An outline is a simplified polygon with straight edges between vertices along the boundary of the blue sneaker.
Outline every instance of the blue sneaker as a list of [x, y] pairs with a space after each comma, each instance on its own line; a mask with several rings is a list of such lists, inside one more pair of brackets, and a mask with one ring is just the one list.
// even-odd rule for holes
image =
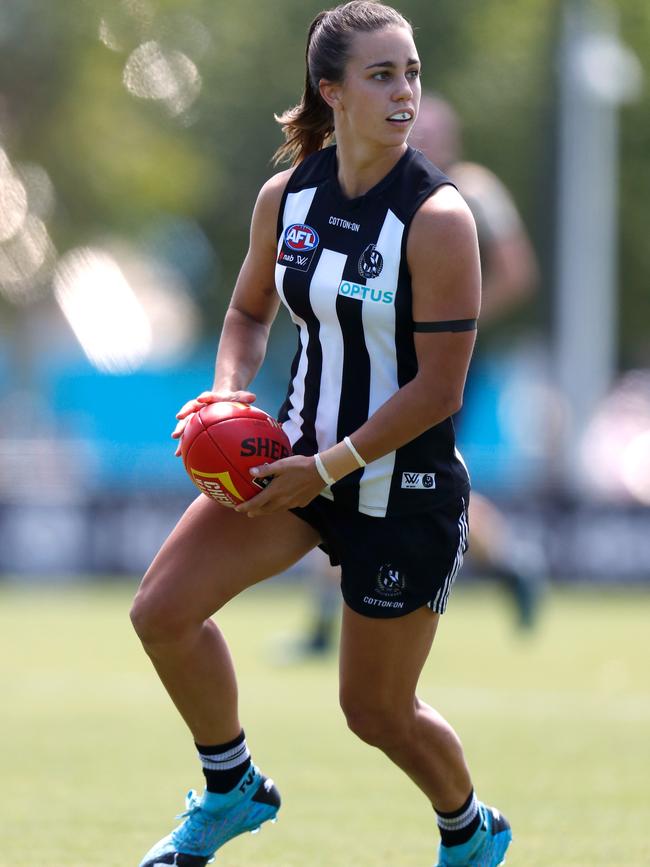
[[251, 766], [234, 789], [226, 794], [204, 793], [200, 799], [194, 791], [189, 792], [186, 801], [186, 811], [178, 817], [186, 820], [171, 833], [158, 842], [143, 858], [139, 867], [166, 867], [171, 864], [180, 867], [203, 867], [213, 859], [215, 852], [229, 840], [247, 831], [257, 831], [264, 822], [275, 819], [281, 803], [280, 795], [272, 780], [264, 777], [256, 767]]
[[479, 803], [479, 810], [482, 818], [481, 825], [470, 839], [464, 843], [457, 846], [447, 847], [440, 844], [438, 856], [439, 860], [437, 867], [497, 867], [505, 862], [505, 855], [512, 839], [512, 834], [509, 822], [499, 811], [492, 807]]

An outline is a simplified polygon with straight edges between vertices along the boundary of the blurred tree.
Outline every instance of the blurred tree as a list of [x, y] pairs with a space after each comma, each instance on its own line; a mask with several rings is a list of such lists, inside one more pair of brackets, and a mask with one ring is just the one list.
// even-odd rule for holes
[[[55, 187], [57, 206], [47, 225], [60, 253], [108, 234], [140, 236], [160, 212], [194, 216], [206, 230], [221, 260], [221, 283], [205, 292], [206, 330], [214, 334], [245, 250], [251, 211], [258, 188], [272, 170], [270, 159], [282, 136], [272, 116], [300, 99], [304, 74], [304, 43], [307, 26], [322, 5], [314, 0], [216, 2], [207, 0], [87, 0], [73, 4], [46, 4], [39, 0], [3, 0], [0, 10], [0, 142], [15, 164], [27, 160], [45, 167]], [[506, 181], [523, 213], [544, 262], [549, 262], [552, 219], [553, 116], [555, 96], [554, 56], [560, 0], [435, 0], [405, 0], [397, 6], [413, 21], [423, 64], [423, 85], [447, 95], [463, 117], [467, 157], [486, 164]], [[650, 191], [650, 109], [646, 90], [642, 101], [625, 109], [622, 128], [621, 245], [622, 334], [625, 360], [634, 360], [646, 353], [650, 302], [647, 290], [650, 248], [644, 237]], [[623, 38], [645, 59], [650, 41], [650, 8], [645, 0], [619, 2]], [[125, 70], [134, 51], [145, 44], [160, 50], [163, 58], [140, 72], [157, 99], [134, 96], [125, 85]], [[198, 93], [183, 110], [172, 110], [166, 78], [174, 62], [197, 73], [190, 82]]]
[[646, 80], [640, 100], [625, 107], [621, 115], [620, 213], [621, 233], [619, 280], [620, 290], [620, 330], [623, 367], [650, 366], [650, 291], [650, 245], [646, 239], [650, 218], [650, 5], [642, 0], [625, 0], [619, 4], [621, 36], [637, 55], [643, 66]]

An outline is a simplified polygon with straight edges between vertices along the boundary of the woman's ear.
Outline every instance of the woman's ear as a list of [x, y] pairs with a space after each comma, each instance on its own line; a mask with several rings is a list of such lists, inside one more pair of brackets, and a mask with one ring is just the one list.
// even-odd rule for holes
[[332, 110], [335, 111], [339, 108], [340, 104], [341, 90], [341, 84], [339, 83], [329, 81], [325, 79], [321, 79], [319, 82], [319, 92], [321, 97]]

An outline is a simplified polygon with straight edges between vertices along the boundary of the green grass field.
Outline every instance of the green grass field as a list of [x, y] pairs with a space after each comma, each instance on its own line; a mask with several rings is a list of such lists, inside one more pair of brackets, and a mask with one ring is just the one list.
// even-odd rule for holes
[[[462, 737], [479, 795], [499, 805], [512, 821], [515, 837], [507, 867], [592, 867], [615, 864], [637, 867], [650, 864], [648, 835], [650, 760], [650, 669], [648, 665], [649, 593], [553, 592], [538, 631], [529, 637], [516, 633], [503, 598], [493, 589], [456, 591], [422, 679], [420, 693], [452, 721]], [[0, 867], [136, 867], [143, 852], [171, 827], [187, 788], [202, 785], [192, 745], [132, 633], [127, 615], [132, 586], [21, 590], [10, 584], [0, 588], [2, 841]], [[254, 758], [278, 783], [285, 799], [279, 824], [230, 842], [216, 862], [227, 867], [432, 867], [437, 841], [432, 814], [423, 797], [381, 755], [349, 734], [337, 705], [336, 659], [290, 666], [278, 664], [276, 652], [283, 636], [298, 633], [306, 615], [305, 589], [270, 585], [248, 592], [222, 613], [221, 622], [238, 661], [243, 719]]]

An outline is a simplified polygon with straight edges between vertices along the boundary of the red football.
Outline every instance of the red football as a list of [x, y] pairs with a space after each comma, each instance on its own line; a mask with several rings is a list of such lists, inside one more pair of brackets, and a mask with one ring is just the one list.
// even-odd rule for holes
[[280, 424], [263, 410], [247, 404], [232, 402], [217, 402], [207, 405], [191, 417], [182, 435], [181, 452], [185, 467], [192, 481], [204, 494], [226, 506], [233, 507], [255, 496], [268, 483], [269, 479], [255, 480], [248, 473], [251, 467], [265, 463], [270, 463], [291, 454], [290, 443]]

